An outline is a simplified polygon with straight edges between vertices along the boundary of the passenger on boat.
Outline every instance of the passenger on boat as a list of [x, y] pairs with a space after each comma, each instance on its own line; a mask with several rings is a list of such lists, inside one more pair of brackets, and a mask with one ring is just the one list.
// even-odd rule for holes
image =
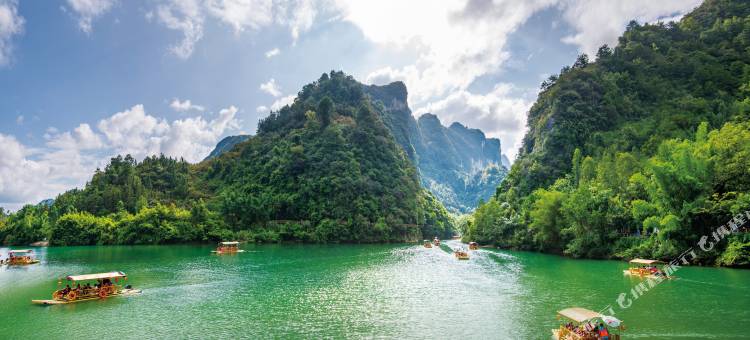
[[598, 335], [601, 340], [609, 340], [609, 334], [608, 330], [604, 325], [603, 323], [600, 323], [598, 331]]

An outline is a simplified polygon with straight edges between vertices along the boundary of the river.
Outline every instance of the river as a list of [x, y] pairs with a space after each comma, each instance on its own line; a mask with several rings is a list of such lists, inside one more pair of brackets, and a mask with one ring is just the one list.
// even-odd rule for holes
[[[558, 326], [555, 311], [574, 305], [596, 310], [614, 302], [620, 292], [628, 292], [638, 280], [621, 274], [628, 264], [616, 261], [577, 260], [544, 254], [484, 249], [472, 252], [470, 261], [456, 261], [447, 247], [427, 249], [419, 245], [283, 245], [244, 245], [246, 253], [224, 256], [210, 255], [211, 246], [186, 245], [164, 246], [119, 246], [35, 248], [42, 263], [24, 267], [0, 267], [0, 335], [1, 339], [105, 337], [110, 338], [352, 338], [371, 337], [404, 338], [550, 339], [550, 329]], [[677, 272], [681, 279], [666, 281], [636, 300], [628, 309], [618, 311], [617, 316], [628, 326], [623, 338], [654, 339], [723, 339], [750, 338], [750, 270], [686, 267]], [[129, 274], [127, 283], [143, 290], [141, 295], [46, 307], [30, 304], [31, 299], [49, 299], [61, 276], [120, 270]], [[6, 259], [8, 248], [0, 248], [0, 254]]]

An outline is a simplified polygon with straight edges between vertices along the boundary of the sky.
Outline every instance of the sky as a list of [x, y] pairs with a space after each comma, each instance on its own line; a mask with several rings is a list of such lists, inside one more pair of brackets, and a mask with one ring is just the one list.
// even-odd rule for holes
[[342, 70], [364, 83], [380, 85], [399, 80], [407, 84], [409, 105], [416, 117], [427, 112], [436, 114], [445, 126], [457, 121], [501, 140], [502, 152], [514, 160], [525, 130], [526, 113], [535, 100], [541, 82], [575, 60], [579, 53], [593, 54], [603, 44], [614, 46], [629, 21], [651, 22], [676, 20], [700, 4], [700, 0], [407, 0], [55, 0], [0, 0], [0, 206], [13, 210], [85, 184], [96, 168], [104, 168], [112, 155], [130, 154], [139, 160], [149, 155], [163, 154], [193, 162], [201, 161], [221, 138], [230, 135], [255, 133], [258, 120], [292, 101], [301, 87], [331, 70]]

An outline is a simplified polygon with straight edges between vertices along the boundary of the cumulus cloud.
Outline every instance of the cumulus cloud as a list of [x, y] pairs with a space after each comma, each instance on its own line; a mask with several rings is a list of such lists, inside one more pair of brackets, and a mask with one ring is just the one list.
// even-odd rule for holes
[[686, 13], [699, 5], [703, 0], [663, 0], [659, 1], [645, 0], [617, 1], [611, 2], [592, 0], [572, 0], [561, 2], [560, 6], [563, 12], [563, 17], [566, 22], [576, 29], [576, 33], [563, 38], [563, 42], [570, 44], [577, 45], [580, 51], [593, 56], [602, 44], [616, 45], [617, 39], [622, 33], [628, 22], [635, 20], [642, 23], [660, 21], [664, 22], [678, 20]]
[[96, 18], [102, 15], [111, 9], [115, 2], [115, 0], [67, 0], [69, 5], [78, 16], [78, 25], [81, 30], [86, 33], [91, 33], [92, 29], [92, 21]]
[[[176, 56], [185, 59], [192, 55], [196, 43], [202, 39], [205, 22], [209, 19], [218, 21], [232, 28], [233, 32], [238, 35], [247, 30], [258, 30], [273, 25], [277, 25], [288, 28], [295, 44], [301, 33], [310, 29], [315, 18], [318, 13], [312, 0], [168, 0], [157, 6], [155, 15], [160, 23], [172, 30], [181, 31], [184, 38], [177, 44], [173, 45], [169, 48]], [[146, 13], [148, 19], [155, 14], [150, 11]]]
[[493, 90], [486, 94], [475, 94], [465, 90], [455, 92], [442, 99], [415, 110], [416, 114], [432, 113], [440, 117], [442, 121], [448, 124], [459, 122], [471, 128], [480, 128], [487, 136], [500, 138], [502, 150], [509, 158], [514, 159], [521, 145], [523, 136], [525, 132], [526, 113], [533, 103], [536, 92], [527, 91], [519, 94], [519, 89], [515, 89], [512, 85], [502, 83], [495, 86]]
[[271, 105], [270, 109], [273, 111], [277, 111], [287, 105], [291, 105], [294, 101], [296, 97], [296, 95], [289, 95], [278, 99]]
[[184, 112], [192, 110], [199, 111], [203, 111], [206, 109], [202, 106], [198, 105], [192, 103], [189, 99], [184, 101], [180, 101], [178, 98], [174, 98], [172, 102], [170, 103], [170, 107], [174, 110], [178, 112]]
[[278, 48], [274, 48], [266, 52], [265, 53], [265, 57], [270, 59], [271, 58], [276, 56], [280, 54], [280, 50]]
[[232, 106], [221, 110], [210, 120], [201, 116], [169, 121], [148, 114], [142, 105], [136, 105], [99, 121], [94, 128], [85, 122], [71, 130], [61, 132], [53, 127], [48, 128], [44, 136], [46, 140], [45, 146], [40, 148], [27, 148], [13, 136], [0, 134], [0, 143], [3, 147], [0, 157], [0, 206], [16, 208], [25, 203], [35, 203], [43, 199], [53, 197], [62, 191], [81, 186], [90, 178], [96, 168], [104, 167], [112, 156], [119, 154], [130, 154], [139, 160], [147, 156], [162, 154], [195, 162], [202, 160], [213, 148], [221, 136], [230, 131], [238, 129], [237, 108]]
[[509, 54], [503, 49], [509, 35], [535, 12], [554, 4], [555, 0], [534, 0], [519, 2], [475, 0], [467, 1], [456, 0], [441, 2], [441, 7], [428, 0], [406, 1], [393, 0], [374, 2], [352, 1], [337, 1], [344, 14], [342, 18], [360, 28], [365, 37], [382, 46], [399, 49], [412, 49], [418, 56], [413, 64], [398, 68], [384, 68], [370, 73], [367, 78], [372, 80], [395, 79], [404, 80], [410, 90], [410, 103], [418, 105], [456, 91], [464, 90], [478, 77], [498, 70]]
[[256, 112], [259, 113], [267, 113], [269, 112], [269, 108], [268, 107], [264, 105], [259, 105], [261, 106], [256, 107]]
[[156, 15], [159, 21], [171, 30], [181, 31], [183, 35], [182, 40], [177, 44], [170, 46], [170, 51], [179, 58], [186, 59], [192, 55], [194, 49], [194, 45], [202, 38], [203, 34], [204, 17], [202, 8], [197, 0], [172, 0], [168, 3], [159, 5], [156, 10]]
[[0, 66], [6, 65], [10, 62], [13, 49], [12, 38], [17, 35], [22, 34], [25, 22], [24, 18], [18, 14], [17, 7], [17, 1], [13, 0], [0, 1]]
[[259, 89], [268, 94], [274, 97], [278, 97], [282, 94], [279, 87], [274, 78], [271, 78], [270, 80], [265, 83], [262, 83], [259, 88]]

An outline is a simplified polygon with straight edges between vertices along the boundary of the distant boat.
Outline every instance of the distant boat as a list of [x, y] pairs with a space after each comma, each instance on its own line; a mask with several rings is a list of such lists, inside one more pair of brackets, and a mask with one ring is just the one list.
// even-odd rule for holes
[[27, 265], [39, 263], [39, 260], [35, 256], [34, 251], [30, 249], [24, 249], [20, 250], [11, 250], [8, 252], [9, 258], [5, 261], [9, 265]]
[[672, 279], [676, 277], [667, 275], [665, 271], [657, 267], [657, 265], [662, 265], [666, 263], [658, 260], [644, 259], [634, 259], [629, 262], [630, 267], [626, 270], [623, 271], [624, 275], [637, 276], [644, 278], [649, 278], [647, 277], [656, 278]]
[[462, 260], [469, 260], [469, 253], [466, 251], [462, 249], [457, 249], [459, 250], [454, 250], [454, 255], [457, 259]]
[[478, 250], [479, 248], [478, 244], [476, 243], [478, 242], [470, 242], [469, 245], [469, 249], [472, 250]]
[[212, 251], [213, 253], [220, 254], [231, 254], [244, 252], [244, 250], [240, 249], [239, 248], [239, 242], [235, 241], [227, 241], [223, 242], [219, 242], [219, 243], [216, 249]]
[[425, 248], [432, 248], [432, 243], [428, 240], [424, 240], [424, 243], [423, 244]]

